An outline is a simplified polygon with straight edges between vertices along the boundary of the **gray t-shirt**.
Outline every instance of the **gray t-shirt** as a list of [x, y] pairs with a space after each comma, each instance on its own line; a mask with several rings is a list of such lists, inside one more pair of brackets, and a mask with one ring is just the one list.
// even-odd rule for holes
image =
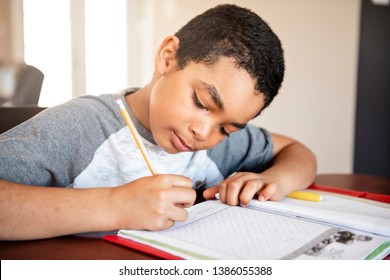
[[119, 93], [96, 96], [84, 96], [73, 99], [64, 104], [47, 109], [20, 125], [0, 135], [0, 179], [31, 185], [85, 188], [107, 186], [117, 186], [151, 174], [120, 112], [115, 100], [121, 98], [134, 121], [157, 173], [163, 174], [180, 174], [191, 178], [196, 183], [202, 182], [208, 187], [213, 186], [234, 172], [241, 171], [260, 172], [267, 167], [272, 157], [273, 145], [269, 132], [251, 125], [231, 135], [214, 148], [208, 150], [170, 154], [155, 144], [152, 134], [138, 122], [127, 106], [123, 96], [130, 91], [126, 90]]

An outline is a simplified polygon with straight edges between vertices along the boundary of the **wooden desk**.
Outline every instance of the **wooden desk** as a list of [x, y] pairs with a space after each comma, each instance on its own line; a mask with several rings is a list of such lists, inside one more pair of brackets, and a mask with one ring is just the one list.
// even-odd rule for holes
[[331, 186], [346, 189], [360, 191], [364, 191], [381, 194], [390, 195], [390, 177], [382, 177], [366, 175], [343, 175], [327, 174], [322, 175], [317, 175], [315, 182], [316, 185]]
[[[156, 258], [146, 254], [124, 247], [107, 242], [99, 238], [66, 236], [62, 237], [33, 241], [0, 241], [0, 260], [37, 259], [44, 260], [57, 259], [66, 260], [70, 259], [83, 260], [81, 259], [96, 260], [102, 259], [107, 260], [135, 259], [142, 260], [151, 260]], [[341, 175], [329, 174], [327, 175], [318, 175], [315, 182], [320, 185], [333, 186], [353, 190], [368, 191], [390, 195], [390, 178], [362, 175]]]

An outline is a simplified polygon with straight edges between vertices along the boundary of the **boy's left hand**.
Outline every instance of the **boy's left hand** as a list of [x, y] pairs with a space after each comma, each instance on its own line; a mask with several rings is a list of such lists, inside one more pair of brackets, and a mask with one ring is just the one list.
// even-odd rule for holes
[[261, 173], [260, 174], [248, 172], [239, 172], [229, 177], [222, 182], [221, 182], [219, 186], [214, 186], [204, 191], [203, 195], [206, 200], [215, 198], [215, 194], [219, 192], [219, 200], [232, 206], [237, 205], [246, 206], [255, 195], [258, 195], [258, 200], [262, 201], [271, 200], [279, 200], [285, 196], [279, 183], [268, 175]]

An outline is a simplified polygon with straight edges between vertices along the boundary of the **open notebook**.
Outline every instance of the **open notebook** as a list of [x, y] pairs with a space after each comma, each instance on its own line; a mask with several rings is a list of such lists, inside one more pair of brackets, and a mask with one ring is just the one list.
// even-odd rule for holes
[[287, 198], [279, 202], [260, 202], [253, 200], [247, 208], [229, 206], [216, 200], [203, 202], [188, 209], [189, 219], [184, 222], [177, 222], [173, 228], [167, 230], [154, 232], [148, 231], [120, 230], [117, 235], [103, 237], [107, 240], [138, 249], [164, 258], [203, 259], [362, 259], [381, 259], [390, 254], [390, 204], [381, 203], [358, 198], [322, 193], [323, 198], [322, 202], [311, 202]]

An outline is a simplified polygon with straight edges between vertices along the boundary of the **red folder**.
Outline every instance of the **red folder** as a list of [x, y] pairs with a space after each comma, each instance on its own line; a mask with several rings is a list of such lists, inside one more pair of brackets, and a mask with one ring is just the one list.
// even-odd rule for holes
[[103, 236], [103, 239], [107, 241], [131, 248], [142, 252], [156, 256], [163, 259], [172, 260], [182, 260], [183, 258], [177, 256], [164, 251], [158, 249], [138, 242], [118, 236], [119, 235], [105, 235], [107, 236]]
[[311, 185], [308, 189], [321, 191], [335, 193], [350, 196], [363, 198], [367, 199], [386, 203], [390, 203], [390, 195], [380, 194], [367, 192], [365, 191], [360, 191], [343, 189], [334, 187], [317, 185]]

